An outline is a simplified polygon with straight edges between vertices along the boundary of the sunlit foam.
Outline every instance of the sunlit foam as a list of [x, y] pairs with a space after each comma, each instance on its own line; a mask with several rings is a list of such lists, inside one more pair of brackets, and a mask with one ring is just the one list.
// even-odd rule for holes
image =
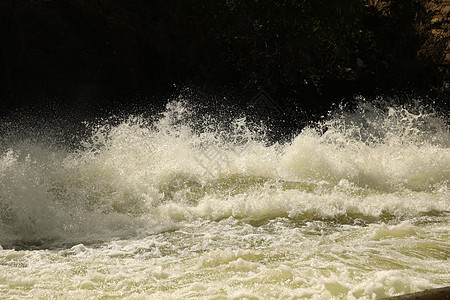
[[264, 129], [249, 122], [243, 117], [226, 122], [203, 115], [201, 119], [186, 101], [169, 102], [164, 113], [153, 121], [137, 116], [131, 116], [119, 122], [103, 122], [87, 125], [91, 130], [90, 136], [80, 141], [76, 150], [61, 149], [31, 142], [10, 140], [10, 145], [3, 145], [0, 160], [0, 239], [3, 243], [14, 240], [31, 241], [43, 240], [78, 241], [122, 237], [172, 228], [175, 223], [197, 219], [218, 220], [230, 217], [246, 220], [268, 220], [283, 216], [297, 220], [336, 219], [345, 222], [358, 218], [373, 220], [449, 211], [448, 183], [450, 175], [450, 135], [445, 120], [422, 109], [409, 110], [401, 106], [379, 107], [363, 104], [351, 112], [342, 111], [333, 112], [327, 120], [304, 129], [290, 141], [282, 144], [270, 142], [265, 138]]

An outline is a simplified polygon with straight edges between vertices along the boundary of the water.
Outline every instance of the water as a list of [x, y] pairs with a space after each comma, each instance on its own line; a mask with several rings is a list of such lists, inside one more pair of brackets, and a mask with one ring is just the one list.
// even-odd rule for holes
[[324, 121], [305, 128], [287, 142], [279, 143], [267, 140], [264, 127], [254, 125], [244, 117], [221, 120], [200, 113], [183, 100], [168, 103], [164, 113], [151, 119], [135, 116], [86, 124], [89, 134], [70, 147], [18, 134], [10, 123], [0, 142], [0, 294], [2, 299], [287, 299], [373, 299], [450, 285], [450, 195], [448, 187], [450, 176], [450, 135], [446, 119], [419, 104], [405, 106], [360, 104], [354, 111], [336, 110]]

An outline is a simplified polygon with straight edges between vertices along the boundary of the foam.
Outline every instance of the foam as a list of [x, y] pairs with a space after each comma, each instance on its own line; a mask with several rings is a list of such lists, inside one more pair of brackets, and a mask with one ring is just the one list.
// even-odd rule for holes
[[283, 144], [268, 142], [262, 128], [253, 125], [243, 117], [227, 122], [206, 117], [199, 118], [187, 102], [176, 101], [168, 104], [165, 112], [153, 122], [138, 116], [131, 116], [118, 122], [103, 121], [96, 124], [88, 124], [91, 134], [80, 142], [75, 151], [25, 140], [7, 140], [0, 155], [0, 241], [3, 246], [14, 244], [16, 240], [29, 244], [58, 242], [72, 244], [149, 234], [172, 228], [175, 224], [200, 219], [217, 221], [231, 217], [249, 221], [266, 221], [282, 217], [306, 221], [325, 219], [336, 219], [346, 223], [358, 219], [370, 222], [383, 219], [408, 218], [450, 211], [448, 184], [450, 176], [450, 134], [444, 120], [421, 108], [389, 107], [379, 108], [362, 103], [354, 112], [337, 111], [325, 121], [306, 128], [290, 141]]

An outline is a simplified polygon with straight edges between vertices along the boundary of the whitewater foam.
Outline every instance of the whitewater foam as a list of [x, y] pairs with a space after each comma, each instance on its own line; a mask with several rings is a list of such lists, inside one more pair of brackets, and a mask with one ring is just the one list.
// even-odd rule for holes
[[237, 118], [226, 124], [205, 115], [197, 123], [190, 105], [183, 101], [169, 103], [164, 114], [152, 121], [135, 115], [118, 122], [89, 124], [92, 132], [89, 137], [81, 140], [76, 151], [29, 141], [7, 140], [0, 157], [0, 241], [3, 246], [19, 241], [32, 244], [38, 241], [61, 241], [71, 243], [93, 241], [155, 233], [176, 228], [178, 223], [200, 219], [217, 221], [231, 217], [252, 222], [263, 222], [281, 217], [299, 221], [321, 220], [326, 219], [352, 223], [357, 219], [366, 222], [445, 214], [450, 210], [448, 184], [450, 176], [450, 135], [445, 120], [421, 109], [409, 111], [404, 107], [379, 108], [362, 103], [354, 112], [341, 111], [330, 116], [328, 120], [303, 129], [295, 138], [283, 144], [269, 142], [264, 135], [264, 129], [249, 123], [245, 118]]

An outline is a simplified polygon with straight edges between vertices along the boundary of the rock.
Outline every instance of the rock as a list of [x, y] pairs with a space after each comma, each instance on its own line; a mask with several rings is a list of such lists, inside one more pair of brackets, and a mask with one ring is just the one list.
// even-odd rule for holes
[[448, 287], [439, 288], [427, 290], [420, 292], [409, 294], [398, 296], [386, 298], [383, 299], [386, 300], [439, 300], [450, 299], [450, 286]]

